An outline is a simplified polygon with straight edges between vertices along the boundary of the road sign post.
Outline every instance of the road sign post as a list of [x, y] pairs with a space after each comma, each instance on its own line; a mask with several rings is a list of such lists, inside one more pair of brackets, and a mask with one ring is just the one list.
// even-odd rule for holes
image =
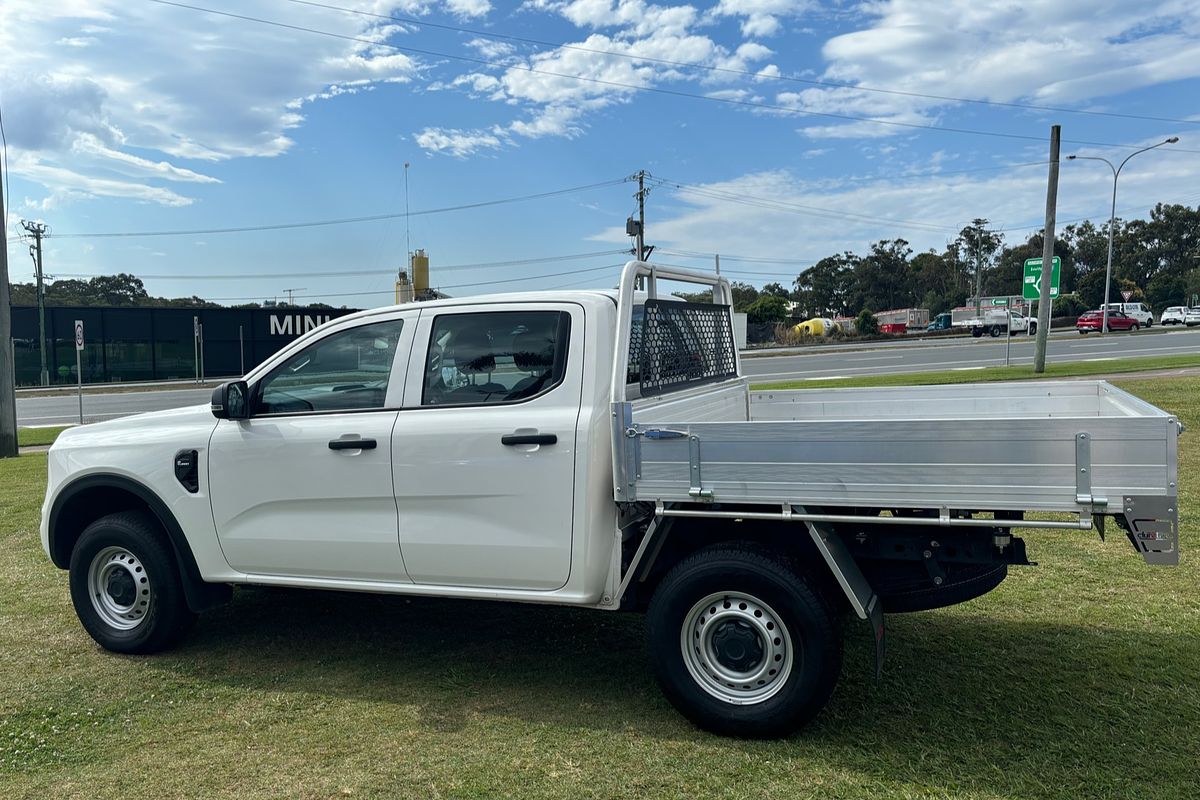
[[[1042, 258], [1029, 258], [1024, 263], [1023, 292], [1023, 300], [1038, 300], [1040, 296], [1043, 260]], [[1053, 256], [1051, 282], [1051, 289], [1050, 294], [1051, 298], [1058, 298], [1060, 290], [1061, 268], [1061, 260], [1059, 256]]]
[[193, 316], [194, 360], [195, 383], [200, 383], [200, 362], [199, 347], [200, 325], [198, 316]]
[[77, 388], [79, 417], [79, 424], [83, 425], [82, 379], [81, 362], [81, 355], [85, 347], [84, 328], [83, 320], [75, 320], [74, 324], [76, 359]]

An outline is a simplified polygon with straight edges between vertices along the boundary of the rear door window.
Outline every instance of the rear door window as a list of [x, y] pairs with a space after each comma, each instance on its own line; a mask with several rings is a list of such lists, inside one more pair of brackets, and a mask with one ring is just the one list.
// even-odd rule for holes
[[519, 402], [547, 393], [561, 383], [565, 372], [571, 317], [564, 311], [531, 311], [440, 314], [434, 321], [426, 360], [421, 402], [422, 406], [485, 405]]

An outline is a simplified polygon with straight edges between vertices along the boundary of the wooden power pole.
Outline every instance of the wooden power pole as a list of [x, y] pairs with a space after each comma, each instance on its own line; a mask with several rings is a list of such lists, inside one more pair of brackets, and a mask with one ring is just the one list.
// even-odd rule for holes
[[[4, 224], [5, 241], [0, 248], [0, 458], [14, 457], [18, 455], [15, 406], [15, 361], [11, 325], [11, 303], [7, 251], [7, 225]], [[3, 181], [0, 181], [0, 220], [6, 220]]]
[[1051, 296], [1055, 234], [1057, 189], [1058, 185], [1061, 126], [1056, 124], [1051, 127], [1049, 168], [1041, 278], [1034, 366], [1035, 373], [1040, 374], [1045, 372], [1046, 350], [1052, 315], [1052, 300]]

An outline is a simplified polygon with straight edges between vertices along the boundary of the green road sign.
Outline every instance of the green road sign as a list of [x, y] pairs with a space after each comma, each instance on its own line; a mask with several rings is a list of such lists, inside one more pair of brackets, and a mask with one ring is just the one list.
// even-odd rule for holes
[[991, 305], [996, 306], [1008, 306], [1008, 298], [993, 298], [991, 301]]
[[[1043, 258], [1032, 258], [1024, 261], [1023, 300], [1040, 300], [1042, 266]], [[1059, 294], [1061, 275], [1061, 258], [1054, 255], [1052, 262], [1051, 289], [1050, 296], [1055, 299]]]

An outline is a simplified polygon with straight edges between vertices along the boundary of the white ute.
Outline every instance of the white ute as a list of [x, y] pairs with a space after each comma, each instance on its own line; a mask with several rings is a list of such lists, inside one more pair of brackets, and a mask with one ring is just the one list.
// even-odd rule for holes
[[[548, 603], [645, 612], [648, 648], [656, 677], [670, 701], [699, 727], [737, 736], [785, 736], [819, 713], [833, 693], [842, 661], [841, 616], [869, 621], [882, 668], [885, 614], [940, 607], [972, 599], [1000, 585], [1010, 565], [1029, 564], [1018, 527], [1087, 532], [1112, 517], [1148, 564], [1178, 563], [1176, 418], [1103, 382], [1006, 383], [905, 388], [749, 392], [733, 341], [729, 283], [715, 275], [631, 262], [617, 292], [533, 293], [445, 300], [372, 310], [334, 320], [300, 338], [244, 377], [217, 388], [209, 405], [131, 417], [67, 430], [51, 449], [40, 536], [52, 563], [69, 571], [70, 596], [83, 626], [101, 646], [120, 653], [157, 652], [178, 643], [197, 614], [228, 600], [233, 586], [247, 584]], [[659, 295], [662, 279], [712, 287], [714, 303], [685, 303]]]

